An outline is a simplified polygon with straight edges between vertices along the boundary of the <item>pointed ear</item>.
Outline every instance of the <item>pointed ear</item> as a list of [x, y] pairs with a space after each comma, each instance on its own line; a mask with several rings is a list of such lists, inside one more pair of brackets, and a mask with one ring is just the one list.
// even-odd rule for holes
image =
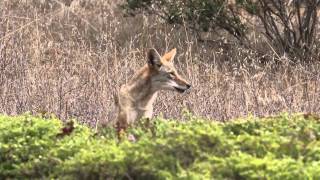
[[162, 64], [161, 61], [161, 57], [157, 51], [157, 50], [153, 48], [149, 50], [147, 57], [148, 62], [149, 66], [157, 68], [160, 68]]
[[164, 55], [163, 58], [164, 59], [170, 62], [172, 62], [176, 54], [176, 48], [173, 49], [169, 52]]

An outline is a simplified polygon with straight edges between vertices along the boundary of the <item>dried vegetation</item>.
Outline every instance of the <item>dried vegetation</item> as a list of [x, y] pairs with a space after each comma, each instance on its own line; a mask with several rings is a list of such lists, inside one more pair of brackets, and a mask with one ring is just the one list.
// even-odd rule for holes
[[170, 48], [177, 47], [178, 53], [176, 60], [176, 65], [182, 74], [193, 83], [193, 89], [189, 93], [181, 95], [173, 92], [162, 92], [155, 106], [156, 114], [161, 114], [165, 117], [180, 117], [182, 109], [186, 108], [191, 112], [197, 115], [223, 121], [231, 118], [249, 115], [264, 116], [284, 111], [291, 112], [307, 112], [320, 113], [320, 82], [319, 61], [311, 64], [293, 63], [288, 57], [275, 53], [266, 42], [264, 38], [254, 33], [250, 37], [257, 51], [245, 49], [227, 34], [210, 35], [210, 41], [197, 42], [197, 37], [185, 28], [166, 24], [161, 20], [155, 17], [147, 17], [142, 15], [134, 17], [124, 17], [117, 5], [120, 1], [108, 0], [92, 0], [88, 1], [76, 0], [71, 1], [45, 0], [1, 0], [0, 8], [0, 113], [18, 114], [28, 111], [35, 113], [54, 113], [61, 119], [76, 118], [85, 123], [94, 125], [98, 122], [112, 121], [115, 114], [114, 110], [113, 95], [121, 85], [129, 79], [135, 70], [145, 63], [145, 54], [148, 48], [154, 47], [163, 53]]

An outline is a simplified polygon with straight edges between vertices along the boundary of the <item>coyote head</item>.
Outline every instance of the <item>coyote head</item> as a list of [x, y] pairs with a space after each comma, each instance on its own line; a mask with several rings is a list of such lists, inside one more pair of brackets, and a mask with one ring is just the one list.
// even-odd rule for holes
[[191, 86], [188, 82], [179, 75], [174, 65], [173, 61], [176, 54], [176, 49], [172, 49], [172, 50], [161, 57], [158, 52], [154, 49], [150, 49], [148, 53], [147, 60], [148, 58], [148, 65], [150, 69], [151, 73], [150, 72], [152, 86], [157, 90], [174, 90], [179, 92], [182, 93], [189, 89]]

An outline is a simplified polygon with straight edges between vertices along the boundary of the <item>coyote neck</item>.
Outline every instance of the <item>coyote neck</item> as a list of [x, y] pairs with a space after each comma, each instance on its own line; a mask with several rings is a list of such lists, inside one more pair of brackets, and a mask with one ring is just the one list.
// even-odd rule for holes
[[128, 95], [130, 95], [130, 99], [131, 103], [130, 103], [132, 106], [141, 110], [145, 109], [146, 110], [150, 108], [152, 108], [154, 102], [157, 96], [157, 94], [156, 90], [152, 88], [152, 83], [150, 74], [150, 70], [148, 66], [144, 66], [138, 71], [126, 86], [126, 90]]

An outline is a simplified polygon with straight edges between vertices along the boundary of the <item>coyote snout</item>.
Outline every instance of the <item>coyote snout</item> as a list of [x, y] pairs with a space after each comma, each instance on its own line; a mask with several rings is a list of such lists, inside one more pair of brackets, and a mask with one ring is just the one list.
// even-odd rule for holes
[[158, 90], [171, 90], [176, 91], [182, 93], [191, 88], [191, 84], [184, 79], [180, 76], [174, 66], [173, 60], [176, 54], [176, 49], [172, 50], [161, 57], [158, 52], [154, 49], [150, 49], [147, 56], [147, 64], [135, 73], [130, 81], [126, 84], [121, 87], [116, 101], [117, 101], [118, 110], [117, 127], [118, 132], [126, 129], [128, 124], [140, 119], [143, 117], [148, 118], [152, 118], [153, 108], [153, 103], [156, 98]]

